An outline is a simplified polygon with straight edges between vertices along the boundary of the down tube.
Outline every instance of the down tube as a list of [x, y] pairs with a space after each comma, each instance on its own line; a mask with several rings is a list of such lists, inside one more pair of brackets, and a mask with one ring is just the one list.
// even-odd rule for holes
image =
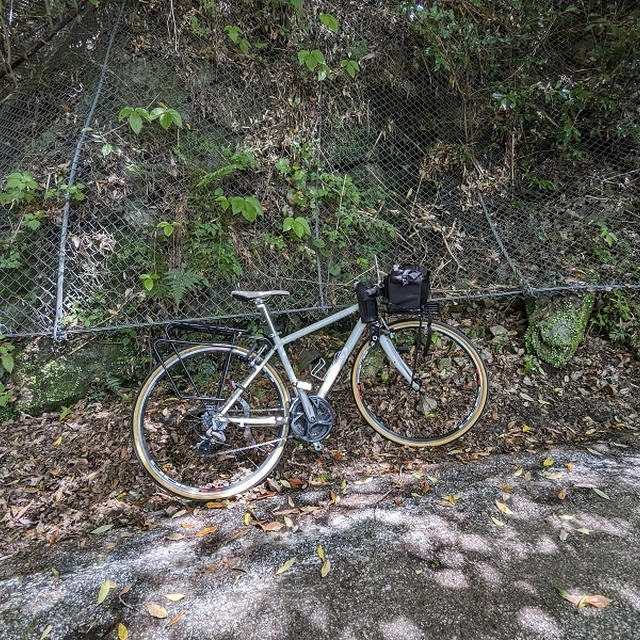
[[347, 361], [352, 352], [356, 346], [366, 328], [366, 324], [362, 323], [359, 319], [349, 337], [345, 343], [342, 349], [334, 359], [327, 371], [324, 381], [317, 394], [320, 397], [325, 398], [329, 392], [341, 370]]

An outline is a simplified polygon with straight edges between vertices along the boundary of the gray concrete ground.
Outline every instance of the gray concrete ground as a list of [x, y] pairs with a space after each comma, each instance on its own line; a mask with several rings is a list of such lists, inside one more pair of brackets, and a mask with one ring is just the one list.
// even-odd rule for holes
[[[158, 525], [144, 532], [114, 528], [104, 534], [91, 536], [86, 548], [5, 558], [0, 574], [0, 638], [39, 639], [44, 632], [49, 639], [117, 638], [120, 623], [132, 639], [266, 638], [325, 639], [439, 639], [592, 638], [601, 640], [640, 638], [640, 455], [628, 449], [598, 445], [599, 454], [561, 447], [544, 454], [488, 458], [469, 465], [453, 464], [425, 467], [423, 474], [393, 474], [346, 484], [315, 486], [256, 501], [159, 518]], [[558, 596], [557, 587], [574, 594], [602, 594], [613, 601], [605, 609], [579, 608]], [[100, 586], [108, 578], [115, 584], [101, 604], [96, 604]], [[162, 605], [168, 617], [157, 619], [148, 613], [148, 604]], [[317, 546], [321, 545], [331, 566], [323, 578]], [[255, 521], [284, 523], [280, 531], [263, 531]], [[294, 557], [292, 568], [276, 576], [276, 570]], [[166, 594], [185, 594], [177, 603], [166, 598]], [[215, 525], [218, 529], [203, 536], [195, 534]], [[550, 467], [541, 465], [547, 455], [554, 460]]]

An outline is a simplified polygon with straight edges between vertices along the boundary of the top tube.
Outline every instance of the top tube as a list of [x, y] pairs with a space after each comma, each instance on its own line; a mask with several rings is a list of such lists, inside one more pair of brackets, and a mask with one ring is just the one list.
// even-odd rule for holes
[[281, 338], [280, 339], [282, 345], [286, 345], [336, 322], [358, 312], [358, 305], [357, 303], [336, 313], [326, 317], [299, 330]]

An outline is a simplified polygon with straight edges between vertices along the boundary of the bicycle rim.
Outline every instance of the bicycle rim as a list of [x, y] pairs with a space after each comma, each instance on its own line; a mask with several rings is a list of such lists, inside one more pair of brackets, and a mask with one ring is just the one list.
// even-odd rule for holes
[[447, 444], [466, 433], [478, 420], [486, 404], [488, 385], [486, 369], [478, 352], [466, 336], [449, 325], [436, 321], [432, 322], [432, 336], [429, 350], [425, 350], [427, 331], [426, 322], [421, 325], [416, 319], [390, 324], [393, 343], [402, 359], [411, 370], [416, 363], [415, 377], [419, 380], [420, 390], [414, 390], [409, 383], [391, 363], [380, 346], [364, 345], [356, 357], [352, 372], [352, 389], [358, 409], [368, 423], [384, 437], [403, 445], [422, 447]]
[[290, 397], [276, 370], [267, 364], [243, 393], [238, 402], [230, 410], [229, 415], [239, 417], [264, 417], [273, 416], [285, 418], [281, 425], [245, 425], [229, 424], [214, 438], [206, 438], [207, 428], [211, 426], [211, 416], [252, 369], [247, 360], [249, 351], [243, 347], [224, 344], [192, 346], [169, 358], [153, 370], [142, 385], [135, 402], [132, 423], [134, 451], [143, 468], [162, 487], [174, 494], [194, 500], [208, 500], [227, 497], [244, 492], [265, 479], [277, 464], [282, 454], [288, 433], [287, 413]]

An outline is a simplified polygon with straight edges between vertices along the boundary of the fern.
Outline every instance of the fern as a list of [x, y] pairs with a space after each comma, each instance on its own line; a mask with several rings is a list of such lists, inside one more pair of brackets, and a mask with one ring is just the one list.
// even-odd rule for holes
[[165, 273], [163, 279], [170, 295], [173, 299], [176, 305], [179, 305], [186, 292], [197, 285], [208, 286], [208, 281], [203, 277], [182, 265], [180, 268], [172, 269]]

